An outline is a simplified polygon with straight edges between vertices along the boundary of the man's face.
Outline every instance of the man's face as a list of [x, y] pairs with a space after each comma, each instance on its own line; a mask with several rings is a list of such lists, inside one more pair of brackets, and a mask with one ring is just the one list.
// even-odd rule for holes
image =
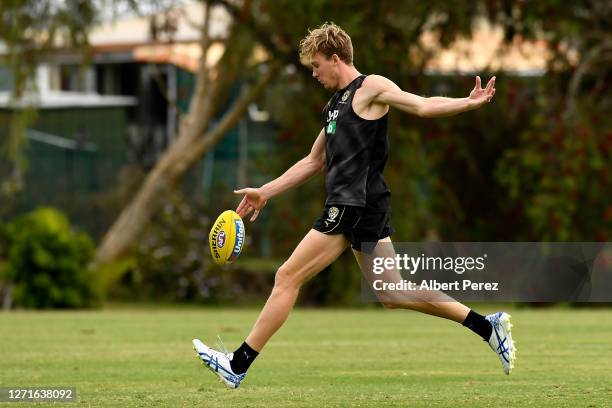
[[317, 53], [312, 57], [310, 62], [313, 72], [312, 76], [316, 79], [327, 89], [335, 90], [337, 88], [338, 80], [338, 68], [337, 61], [339, 58], [334, 54], [328, 60], [322, 53]]

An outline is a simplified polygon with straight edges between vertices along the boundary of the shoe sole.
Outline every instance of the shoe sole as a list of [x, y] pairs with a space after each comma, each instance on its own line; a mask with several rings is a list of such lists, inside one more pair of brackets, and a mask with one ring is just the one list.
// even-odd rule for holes
[[202, 366], [203, 366], [209, 371], [215, 374], [216, 379], [221, 383], [227, 388], [232, 390], [238, 388], [232, 386], [228, 384], [224, 381], [223, 380], [218, 373], [212, 370], [202, 359], [198, 351], [195, 346], [191, 346], [196, 353], [196, 355]]

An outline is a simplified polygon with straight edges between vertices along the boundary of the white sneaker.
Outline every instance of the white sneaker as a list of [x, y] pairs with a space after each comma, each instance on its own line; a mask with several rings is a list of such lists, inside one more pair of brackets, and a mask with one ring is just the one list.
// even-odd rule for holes
[[247, 373], [239, 374], [233, 373], [230, 363], [234, 353], [225, 353], [214, 350], [204, 344], [198, 339], [192, 339], [193, 347], [204, 365], [210, 370], [218, 376], [220, 380], [228, 387], [233, 389], [238, 388], [241, 382], [245, 377]]
[[511, 330], [510, 315], [504, 312], [498, 312], [485, 317], [491, 324], [493, 329], [491, 336], [488, 342], [493, 351], [497, 354], [503, 366], [504, 372], [508, 376], [513, 368], [516, 357], [516, 347], [511, 335]]

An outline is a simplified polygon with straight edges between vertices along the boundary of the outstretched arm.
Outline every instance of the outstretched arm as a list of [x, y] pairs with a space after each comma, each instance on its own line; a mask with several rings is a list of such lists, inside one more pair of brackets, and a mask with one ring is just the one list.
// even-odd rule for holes
[[403, 91], [394, 83], [385, 77], [374, 75], [368, 85], [372, 99], [372, 103], [379, 103], [388, 105], [409, 113], [424, 117], [440, 117], [449, 116], [475, 109], [490, 101], [495, 93], [495, 77], [492, 77], [484, 89], [481, 86], [481, 79], [477, 75], [475, 86], [467, 98], [428, 97], [423, 97]]
[[279, 177], [258, 188], [246, 188], [234, 191], [235, 194], [244, 195], [243, 199], [237, 207], [236, 212], [243, 218], [253, 211], [253, 215], [250, 220], [254, 222], [260, 211], [266, 204], [268, 199], [301, 184], [323, 169], [325, 162], [325, 134], [323, 128], [314, 143], [309, 154], [291, 167]]

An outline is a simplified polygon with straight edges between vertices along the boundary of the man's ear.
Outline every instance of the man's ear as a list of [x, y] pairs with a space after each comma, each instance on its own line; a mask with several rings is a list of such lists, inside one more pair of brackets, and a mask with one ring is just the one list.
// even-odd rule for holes
[[336, 54], [332, 54], [331, 58], [334, 65], [337, 65], [340, 61], [340, 59], [338, 55]]

